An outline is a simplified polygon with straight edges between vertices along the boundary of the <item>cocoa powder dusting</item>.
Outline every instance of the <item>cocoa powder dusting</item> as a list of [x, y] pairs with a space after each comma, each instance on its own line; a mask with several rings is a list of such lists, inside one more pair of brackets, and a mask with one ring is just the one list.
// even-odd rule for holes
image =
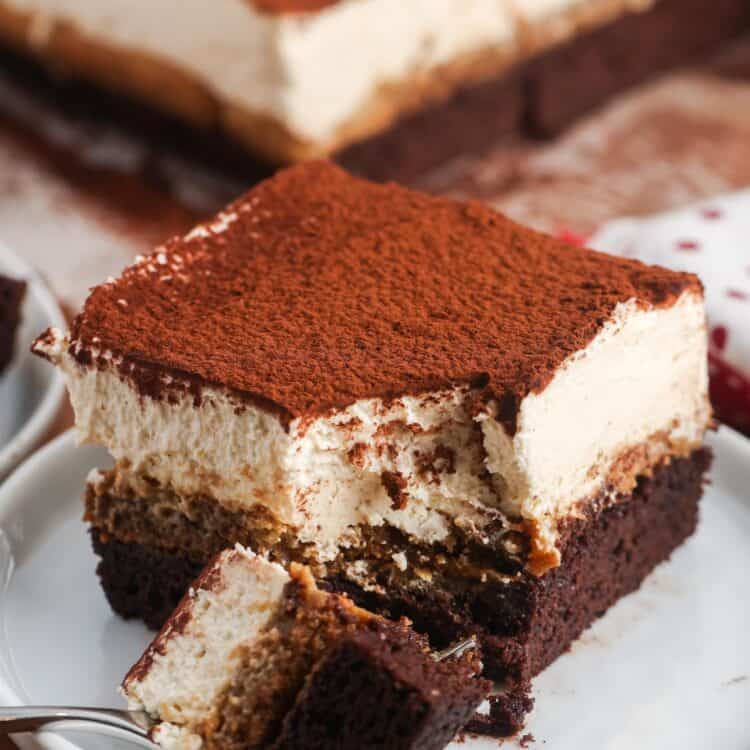
[[393, 510], [402, 510], [406, 508], [409, 497], [406, 491], [407, 482], [403, 475], [397, 472], [383, 472], [381, 475], [381, 482], [391, 500]]
[[391, 184], [377, 185], [356, 179], [329, 163], [315, 162], [285, 170], [253, 189], [214, 221], [185, 238], [175, 239], [110, 283], [94, 289], [72, 330], [79, 345], [109, 350], [138, 365], [133, 371], [154, 368], [231, 389], [288, 417], [315, 415], [369, 397], [389, 398], [468, 384], [502, 403], [500, 419], [513, 432], [518, 405], [526, 393], [543, 389], [564, 359], [588, 344], [619, 303], [635, 298], [645, 305], [670, 305], [685, 289], [701, 290], [696, 277], [572, 247], [557, 239], [524, 228], [483, 205], [432, 197]]

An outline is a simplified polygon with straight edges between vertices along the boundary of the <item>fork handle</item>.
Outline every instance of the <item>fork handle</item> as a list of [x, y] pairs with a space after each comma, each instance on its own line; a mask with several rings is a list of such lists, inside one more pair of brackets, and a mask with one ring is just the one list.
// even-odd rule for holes
[[23, 707], [0, 707], [0, 734], [35, 732], [48, 725], [64, 722], [83, 722], [121, 730], [145, 739], [148, 739], [148, 720], [145, 714], [111, 709], [87, 708], [52, 707], [41, 706], [37, 707], [21, 706]]

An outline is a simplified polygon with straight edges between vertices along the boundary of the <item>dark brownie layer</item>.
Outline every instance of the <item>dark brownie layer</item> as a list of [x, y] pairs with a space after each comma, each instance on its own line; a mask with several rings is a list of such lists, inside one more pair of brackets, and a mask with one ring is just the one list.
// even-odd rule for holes
[[113, 610], [125, 619], [141, 619], [151, 629], [160, 629], [168, 619], [185, 595], [191, 584], [203, 570], [205, 563], [166, 553], [162, 550], [138, 545], [125, 544], [102, 536], [97, 530], [92, 528], [91, 533], [94, 551], [100, 558], [97, 568], [102, 587]]
[[[435, 647], [443, 646], [474, 633], [481, 639], [485, 675], [506, 685], [506, 694], [493, 699], [490, 717], [473, 721], [471, 730], [496, 735], [515, 734], [523, 725], [524, 716], [533, 704], [529, 695], [530, 679], [555, 660], [591, 624], [621, 597], [637, 589], [651, 570], [667, 558], [695, 529], [704, 476], [711, 462], [708, 450], [701, 450], [656, 469], [651, 478], [641, 478], [633, 495], [587, 518], [571, 521], [563, 533], [561, 565], [539, 578], [522, 571], [482, 583], [467, 581], [462, 585], [442, 588], [414, 576], [389, 581], [384, 594], [374, 594], [340, 576], [323, 583], [334, 590], [346, 593], [362, 606], [391, 618], [409, 617], [416, 630], [427, 634]], [[164, 611], [164, 597], [154, 597], [161, 590], [168, 592], [174, 605], [192, 580], [191, 566], [200, 565], [183, 558], [184, 570], [175, 568], [176, 558], [151, 547], [114, 541], [104, 543], [93, 528], [94, 546], [101, 558], [100, 571], [103, 587], [114, 610], [125, 616], [138, 616], [157, 626]]]
[[[336, 162], [353, 173], [379, 182], [394, 181], [406, 184], [416, 184], [433, 170], [438, 169], [456, 158], [483, 155], [508, 135], [527, 132], [525, 123], [527, 107], [531, 104], [527, 96], [527, 65], [518, 65], [500, 77], [462, 88], [449, 98], [402, 117], [389, 130], [348, 147], [334, 157]], [[573, 54], [579, 42], [573, 41], [570, 46]]]
[[531, 615], [526, 632], [527, 676], [536, 675], [559, 657], [582, 632], [620, 598], [638, 589], [644, 579], [656, 565], [668, 559], [673, 551], [695, 532], [699, 516], [699, 505], [706, 474], [711, 464], [711, 452], [702, 448], [687, 459], [674, 460], [668, 468], [657, 471], [652, 479], [641, 479], [631, 502], [615, 505], [590, 522], [571, 522], [565, 544], [565, 564], [539, 579], [535, 579]]
[[750, 29], [750, 4], [745, 0], [659, 0], [648, 12], [625, 14], [615, 22], [576, 40], [573, 44], [552, 49], [530, 64], [525, 78], [527, 99], [526, 126], [532, 134], [544, 137], [554, 136], [583, 114], [589, 111], [614, 94], [707, 53]]
[[264, 407], [277, 409], [287, 419], [318, 414], [368, 397], [392, 398], [462, 385], [472, 385], [501, 403], [500, 416], [512, 434], [519, 402], [529, 392], [543, 389], [567, 357], [587, 346], [617, 305], [635, 298], [644, 305], [669, 306], [685, 290], [702, 293], [697, 277], [577, 248], [518, 225], [479, 203], [462, 203], [429, 196], [394, 185], [379, 185], [356, 179], [329, 163], [313, 162], [280, 172], [232, 205], [211, 225], [171, 242], [110, 283], [95, 288], [73, 326], [71, 351], [84, 365], [93, 365], [91, 350], [108, 350], [123, 358], [120, 368], [148, 397], [166, 396], [163, 373], [183, 375], [198, 400], [202, 382], [226, 387]]
[[[485, 667], [491, 677], [522, 684], [554, 661], [585, 628], [621, 597], [638, 588], [644, 577], [694, 531], [704, 475], [711, 460], [708, 451], [698, 450], [688, 459], [678, 459], [656, 470], [652, 478], [641, 478], [633, 495], [587, 519], [572, 521], [565, 531], [561, 565], [539, 578], [522, 572], [482, 584], [468, 583], [462, 588], [441, 589], [412, 577], [389, 581], [387, 597], [365, 592], [341, 576], [328, 581], [329, 587], [348, 593], [362, 606], [395, 618], [406, 616], [439, 647], [475, 632], [482, 636]], [[159, 614], [170, 610], [154, 593], [169, 592], [174, 605], [188, 586], [200, 564], [183, 558], [184, 570], [176, 568], [176, 558], [154, 548], [102, 539], [93, 529], [95, 549], [102, 558], [100, 573], [105, 590], [115, 611], [127, 617], [140, 617], [160, 626]]]
[[21, 320], [21, 305], [24, 297], [26, 286], [25, 282], [19, 281], [0, 275], [0, 374], [4, 371], [12, 360], [15, 348], [15, 342], [16, 332]]

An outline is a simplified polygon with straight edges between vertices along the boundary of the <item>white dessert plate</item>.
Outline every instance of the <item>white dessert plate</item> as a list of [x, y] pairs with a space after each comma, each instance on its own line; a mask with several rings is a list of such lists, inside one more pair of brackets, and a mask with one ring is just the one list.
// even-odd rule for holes
[[29, 352], [29, 347], [36, 336], [50, 326], [65, 328], [65, 320], [57, 301], [36, 272], [0, 243], [0, 274], [25, 280], [28, 286], [22, 311], [23, 319], [18, 331], [15, 357], [10, 367], [0, 378], [0, 481], [38, 445], [51, 428], [63, 402], [64, 390], [62, 378], [57, 371]]
[[[526, 746], [559, 750], [701, 749], [746, 750], [750, 747], [750, 583], [750, 442], [724, 428], [710, 438], [716, 459], [697, 534], [651, 575], [640, 591], [621, 601], [535, 682], [536, 707], [525, 730], [535, 737]], [[95, 560], [81, 516], [81, 492], [89, 470], [109, 464], [104, 451], [90, 447], [76, 448], [69, 432], [26, 461], [0, 488], [0, 561], [5, 567], [0, 609], [0, 705], [53, 704], [121, 707], [117, 684], [151, 638], [139, 623], [121, 621], [110, 612], [95, 575]], [[125, 747], [109, 739], [77, 733], [71, 743], [49, 731], [26, 745], [54, 749]], [[497, 741], [470, 738], [455, 750], [496, 750]]]

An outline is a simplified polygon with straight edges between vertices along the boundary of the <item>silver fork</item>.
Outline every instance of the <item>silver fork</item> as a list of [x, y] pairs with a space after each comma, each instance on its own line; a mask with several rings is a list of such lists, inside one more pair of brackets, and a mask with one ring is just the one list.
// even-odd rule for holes
[[45, 728], [68, 729], [88, 729], [124, 739], [135, 740], [142, 746], [154, 748], [148, 737], [148, 733], [155, 723], [148, 714], [144, 712], [99, 708], [56, 707], [48, 706], [23, 706], [21, 707], [0, 707], [0, 736], [4, 735], [34, 732]]

